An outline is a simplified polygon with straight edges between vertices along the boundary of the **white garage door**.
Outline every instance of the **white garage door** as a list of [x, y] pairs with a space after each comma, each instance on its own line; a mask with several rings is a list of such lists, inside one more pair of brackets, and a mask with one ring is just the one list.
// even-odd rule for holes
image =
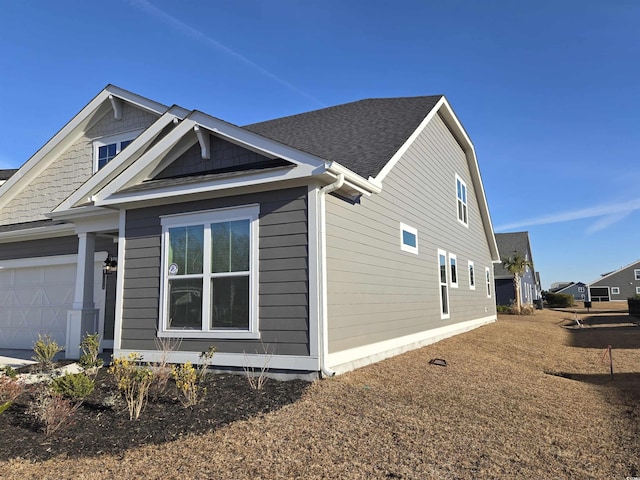
[[[39, 333], [43, 335], [48, 334], [61, 346], [65, 346], [67, 318], [67, 311], [73, 306], [77, 258], [74, 254], [65, 256], [47, 257], [7, 261], [0, 262], [0, 348], [23, 349], [31, 349]], [[103, 310], [104, 300], [104, 292], [101, 287], [102, 277], [102, 261], [97, 261], [95, 269], [94, 300], [97, 309]], [[104, 258], [106, 254], [96, 254], [96, 258]]]

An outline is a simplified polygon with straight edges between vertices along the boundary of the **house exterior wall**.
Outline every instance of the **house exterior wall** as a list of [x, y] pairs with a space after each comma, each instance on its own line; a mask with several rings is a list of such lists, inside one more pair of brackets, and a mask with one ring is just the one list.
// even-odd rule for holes
[[93, 142], [99, 138], [148, 127], [157, 118], [151, 114], [124, 103], [121, 120], [115, 120], [112, 114], [108, 113], [101, 118], [46, 167], [40, 174], [29, 183], [28, 187], [19, 193], [0, 210], [0, 225], [5, 225], [46, 219], [45, 214], [50, 212], [72, 193], [80, 187], [93, 173]]
[[308, 270], [308, 256], [307, 187], [282, 190], [130, 210], [126, 212], [124, 270], [122, 309], [121, 349], [158, 350], [155, 341], [160, 315], [161, 215], [187, 213], [259, 203], [259, 304], [258, 311], [260, 340], [212, 339], [182, 339], [180, 351], [201, 352], [214, 345], [220, 353], [263, 353], [263, 348], [276, 355], [309, 355], [310, 349], [309, 335]]
[[[531, 304], [537, 299], [539, 293], [536, 284], [534, 273], [531, 269], [528, 269], [521, 278], [520, 283], [520, 291], [521, 303], [522, 305]], [[496, 278], [496, 305], [509, 305], [515, 300], [515, 291], [513, 283], [513, 277], [509, 278]]]
[[[380, 194], [361, 199], [361, 204], [353, 204], [332, 196], [326, 198], [326, 239], [329, 354], [482, 318], [495, 317], [496, 309], [492, 290], [491, 297], [487, 296], [485, 268], [490, 268], [493, 291], [493, 270], [491, 256], [465, 154], [440, 117], [436, 115], [383, 181], [383, 188]], [[438, 248], [456, 256], [458, 268], [458, 288], [449, 287], [450, 318], [441, 319]], [[467, 184], [469, 227], [462, 225], [457, 218], [456, 174]], [[418, 254], [402, 251], [400, 243], [400, 222], [417, 229]], [[475, 272], [475, 290], [469, 286], [468, 261], [473, 261]]]
[[[593, 282], [588, 286], [591, 288], [605, 287], [609, 288], [609, 297], [611, 301], [625, 301], [630, 297], [636, 296], [636, 289], [640, 287], [640, 281], [635, 278], [634, 270], [640, 270], [640, 261], [639, 261], [604, 277], [597, 281]], [[619, 289], [619, 293], [615, 294], [613, 289], [617, 287]]]
[[[578, 283], [571, 285], [555, 292], [555, 293], [572, 295], [576, 301], [583, 301], [587, 300], [587, 286], [582, 283]], [[579, 288], [582, 288], [582, 291], [579, 291]]]
[[201, 150], [199, 143], [195, 144], [175, 161], [154, 178], [162, 179], [208, 171], [222, 169], [229, 169], [246, 165], [253, 165], [265, 162], [270, 162], [269, 158], [209, 134], [210, 144], [210, 159], [202, 159]]

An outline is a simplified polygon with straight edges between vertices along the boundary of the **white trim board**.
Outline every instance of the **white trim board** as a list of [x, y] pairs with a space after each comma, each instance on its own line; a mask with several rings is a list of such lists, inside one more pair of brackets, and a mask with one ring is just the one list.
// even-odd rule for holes
[[476, 319], [397, 338], [329, 354], [328, 363], [330, 368], [339, 374], [343, 373], [416, 349], [423, 347], [496, 321], [497, 315], [493, 315]]

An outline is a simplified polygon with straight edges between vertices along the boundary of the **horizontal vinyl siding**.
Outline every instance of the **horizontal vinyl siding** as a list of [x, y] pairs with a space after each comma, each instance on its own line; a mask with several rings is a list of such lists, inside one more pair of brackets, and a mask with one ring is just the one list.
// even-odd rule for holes
[[159, 320], [161, 248], [161, 233], [160, 216], [164, 215], [252, 204], [260, 204], [259, 233], [259, 328], [262, 342], [249, 340], [199, 340], [183, 339], [180, 349], [186, 351], [204, 351], [214, 344], [220, 353], [262, 353], [264, 348], [277, 355], [309, 355], [307, 225], [306, 188], [302, 188], [217, 199], [127, 211], [122, 340], [122, 349], [156, 349], [155, 340]]
[[[329, 349], [331, 353], [496, 314], [494, 300], [486, 295], [485, 267], [493, 267], [465, 154], [440, 118], [436, 115], [384, 180], [382, 193], [363, 199], [361, 204], [353, 205], [332, 196], [327, 197], [327, 250]], [[450, 318], [442, 320], [440, 314], [439, 285], [437, 258], [438, 248], [457, 256], [458, 288], [449, 288]], [[469, 228], [457, 221], [455, 181], [457, 173], [467, 185]], [[400, 222], [418, 229], [418, 255], [400, 250]], [[474, 263], [476, 289], [469, 289], [468, 260]]]

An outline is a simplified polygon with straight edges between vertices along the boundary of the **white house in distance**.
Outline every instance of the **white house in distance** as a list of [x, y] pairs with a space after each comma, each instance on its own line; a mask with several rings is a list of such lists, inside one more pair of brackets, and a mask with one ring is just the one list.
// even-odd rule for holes
[[173, 362], [198, 361], [200, 353], [215, 345], [214, 367], [234, 369], [264, 365], [269, 351], [271, 373], [303, 377], [333, 375], [496, 321], [493, 268], [499, 257], [474, 147], [445, 96], [369, 99], [240, 127], [204, 113], [164, 105], [110, 84], [86, 105], [0, 187], [0, 348], [30, 348], [38, 333], [49, 334], [66, 347], [66, 357], [77, 358], [82, 334], [100, 332], [104, 348], [113, 348], [115, 356], [138, 352], [149, 362], [159, 357], [157, 338], [181, 339]]

